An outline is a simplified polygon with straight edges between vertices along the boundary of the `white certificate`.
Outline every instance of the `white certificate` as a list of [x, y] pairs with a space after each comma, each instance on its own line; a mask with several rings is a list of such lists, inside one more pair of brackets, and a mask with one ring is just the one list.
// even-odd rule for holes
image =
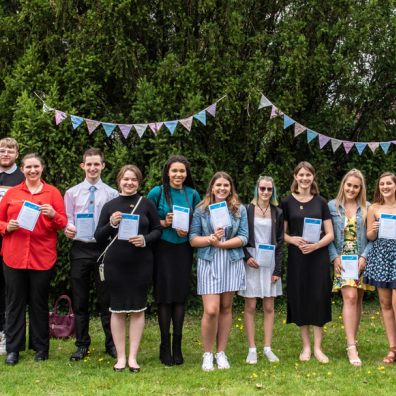
[[76, 213], [76, 218], [75, 222], [76, 226], [76, 234], [75, 238], [80, 239], [94, 239], [95, 224], [94, 223], [94, 214], [92, 213]]
[[127, 214], [123, 213], [118, 232], [118, 239], [123, 240], [128, 240], [132, 237], [138, 235], [138, 231], [140, 215], [131, 214]]
[[1, 201], [7, 191], [10, 187], [6, 186], [0, 186], [0, 201]]
[[21, 228], [31, 231], [33, 231], [37, 222], [38, 218], [40, 214], [40, 205], [27, 201], [24, 201], [17, 218], [18, 223]]
[[344, 279], [349, 279], [358, 280], [359, 278], [358, 257], [357, 255], [342, 255], [341, 258], [341, 264], [343, 268], [343, 270], [341, 276]]
[[227, 203], [224, 201], [217, 203], [208, 206], [210, 213], [211, 221], [213, 229], [216, 230], [220, 228], [223, 228], [231, 226], [231, 220], [228, 209]]
[[319, 241], [321, 232], [322, 221], [321, 219], [311, 218], [304, 218], [303, 234], [302, 237], [304, 240], [310, 243], [315, 243]]
[[378, 238], [392, 239], [396, 239], [396, 215], [394, 214], [381, 214], [379, 219], [380, 223], [378, 234]]
[[266, 244], [257, 244], [256, 247], [256, 260], [259, 265], [259, 266], [268, 268], [271, 267], [273, 260], [275, 251], [275, 247], [274, 245]]
[[173, 205], [173, 213], [172, 228], [177, 229], [184, 230], [182, 231], [188, 232], [189, 230], [190, 214], [190, 209], [188, 208], [175, 205]]

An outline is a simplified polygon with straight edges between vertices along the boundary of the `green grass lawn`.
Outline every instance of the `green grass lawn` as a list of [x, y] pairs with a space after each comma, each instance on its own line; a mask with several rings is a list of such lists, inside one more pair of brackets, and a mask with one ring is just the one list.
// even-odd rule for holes
[[139, 359], [142, 370], [138, 375], [126, 371], [116, 374], [112, 369], [114, 362], [104, 353], [103, 340], [99, 320], [92, 320], [91, 333], [93, 341], [89, 357], [83, 361], [71, 363], [68, 358], [74, 349], [74, 340], [52, 340], [51, 345], [50, 360], [40, 363], [33, 362], [34, 353], [30, 351], [22, 353], [19, 364], [12, 368], [0, 363], [0, 395], [7, 395], [125, 395], [299, 395], [324, 394], [347, 395], [391, 395], [396, 393], [396, 365], [384, 366], [381, 361], [388, 349], [377, 303], [366, 304], [359, 339], [359, 352], [364, 365], [360, 368], [353, 368], [346, 359], [345, 340], [340, 313], [341, 308], [337, 301], [333, 306], [333, 321], [325, 327], [324, 350], [330, 358], [330, 364], [321, 365], [314, 359], [306, 363], [299, 363], [300, 341], [297, 326], [285, 324], [285, 309], [283, 305], [277, 306], [277, 313], [273, 344], [273, 349], [280, 359], [280, 364], [269, 364], [262, 356], [261, 326], [262, 314], [257, 314], [257, 346], [260, 353], [258, 364], [253, 366], [245, 364], [247, 348], [241, 312], [234, 312], [234, 323], [227, 352], [232, 369], [206, 373], [201, 371], [200, 315], [191, 315], [186, 318], [184, 345], [185, 365], [167, 368], [160, 363], [158, 357], [159, 331], [154, 317], [147, 321]]

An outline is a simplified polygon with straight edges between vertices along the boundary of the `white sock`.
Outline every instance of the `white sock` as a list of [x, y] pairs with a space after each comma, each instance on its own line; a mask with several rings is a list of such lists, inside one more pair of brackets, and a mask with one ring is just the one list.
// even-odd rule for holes
[[252, 347], [254, 348], [249, 348], [249, 353], [252, 352], [256, 352], [256, 347]]
[[271, 347], [269, 346], [264, 346], [264, 353], [270, 352], [271, 351]]

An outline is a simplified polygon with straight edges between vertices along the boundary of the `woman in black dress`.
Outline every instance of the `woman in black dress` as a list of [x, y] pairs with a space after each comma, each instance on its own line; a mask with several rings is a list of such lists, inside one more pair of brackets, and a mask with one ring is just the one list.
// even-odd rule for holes
[[[285, 240], [288, 244], [287, 293], [287, 323], [296, 323], [300, 328], [303, 348], [299, 358], [303, 361], [308, 361], [311, 356], [311, 350], [309, 332], [309, 326], [313, 325], [314, 341], [314, 356], [320, 363], [328, 363], [329, 359], [322, 351], [321, 345], [323, 336], [323, 325], [331, 320], [331, 289], [330, 264], [327, 246], [334, 240], [331, 216], [326, 201], [319, 194], [319, 189], [315, 180], [315, 170], [311, 164], [305, 161], [299, 163], [294, 170], [294, 178], [291, 188], [292, 194], [282, 201], [282, 206], [285, 222]], [[304, 218], [320, 219], [322, 225], [318, 242], [310, 243], [303, 239]]]
[[[125, 320], [129, 315], [129, 350], [128, 365], [131, 372], [138, 372], [140, 368], [137, 362], [137, 354], [145, 323], [144, 312], [147, 306], [147, 292], [152, 280], [153, 264], [152, 242], [159, 239], [161, 234], [160, 220], [155, 207], [151, 201], [140, 196], [137, 192], [142, 179], [140, 169], [133, 165], [124, 165], [117, 175], [117, 183], [121, 192], [120, 196], [106, 203], [103, 207], [95, 234], [95, 239], [100, 243], [108, 245], [104, 261], [104, 273], [110, 292], [111, 329], [114, 342], [117, 352], [117, 363], [113, 366], [114, 371], [122, 371], [126, 366], [125, 339]], [[118, 230], [123, 215], [132, 213], [139, 216], [138, 235], [132, 237], [128, 240], [122, 240], [117, 238]], [[115, 236], [116, 239], [109, 245]]]

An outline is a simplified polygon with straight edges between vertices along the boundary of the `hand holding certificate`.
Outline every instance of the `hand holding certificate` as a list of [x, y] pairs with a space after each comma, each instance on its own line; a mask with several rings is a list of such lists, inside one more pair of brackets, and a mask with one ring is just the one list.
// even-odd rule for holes
[[140, 217], [139, 215], [123, 213], [121, 217], [121, 221], [119, 225], [118, 235], [118, 239], [123, 240], [128, 240], [133, 237], [137, 235], [138, 235], [139, 221]]
[[322, 225], [322, 221], [321, 219], [311, 218], [304, 218], [303, 234], [302, 237], [304, 240], [310, 243], [315, 243], [319, 241], [320, 239], [321, 229]]
[[179, 230], [181, 230], [187, 232], [189, 231], [190, 213], [190, 209], [188, 208], [175, 205], [173, 205], [173, 211], [172, 228]]
[[359, 275], [358, 256], [356, 255], [342, 255], [341, 258], [341, 263], [343, 270], [340, 276], [344, 279], [350, 279], [357, 280], [359, 279]]
[[75, 238], [80, 239], [94, 239], [95, 224], [94, 223], [94, 214], [92, 213], [76, 213], [76, 233]]
[[18, 223], [20, 228], [23, 228], [30, 231], [33, 231], [37, 222], [38, 218], [40, 214], [40, 205], [28, 201], [24, 201], [17, 218]]
[[217, 203], [208, 206], [210, 213], [211, 221], [213, 229], [216, 230], [220, 228], [223, 228], [231, 226], [231, 220], [228, 209], [227, 203], [224, 201]]
[[391, 239], [396, 239], [396, 214], [386, 214], [382, 213], [379, 220], [380, 224], [378, 234], [378, 238]]
[[266, 244], [258, 244], [256, 247], [256, 260], [260, 267], [270, 268], [273, 262], [274, 257], [275, 247], [274, 245]]

